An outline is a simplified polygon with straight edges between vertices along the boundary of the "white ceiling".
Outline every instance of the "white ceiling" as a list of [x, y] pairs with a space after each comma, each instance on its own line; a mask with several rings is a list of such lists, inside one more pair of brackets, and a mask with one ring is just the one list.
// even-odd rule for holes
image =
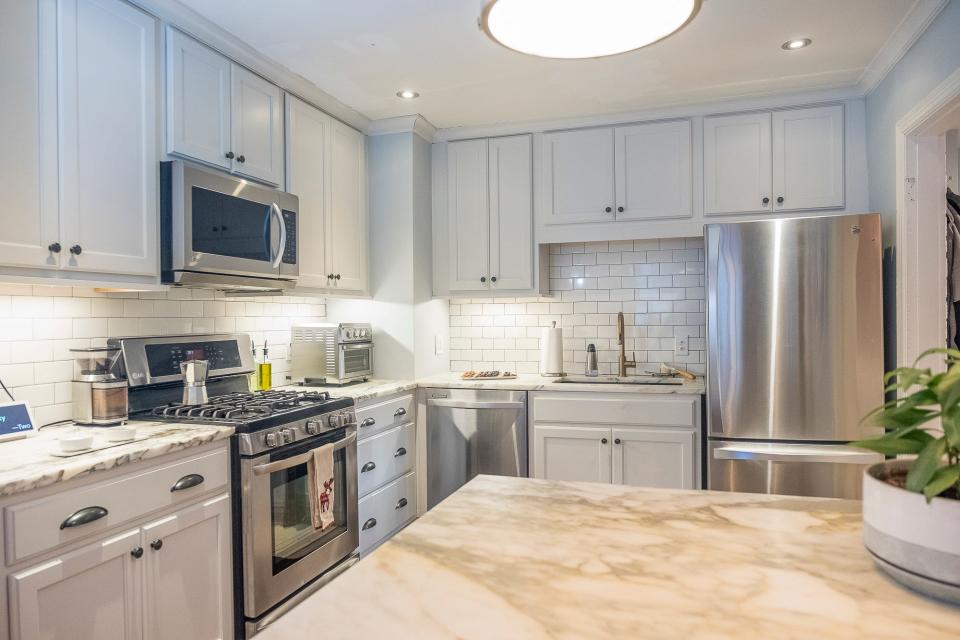
[[[916, 0], [705, 0], [698, 16], [682, 31], [650, 47], [618, 56], [591, 60], [545, 60], [509, 51], [490, 41], [476, 26], [480, 0], [182, 0], [186, 4], [269, 57], [295, 71], [347, 105], [373, 119], [420, 113], [439, 128], [549, 119], [631, 111], [659, 105], [855, 85], [868, 64], [907, 13]], [[814, 45], [801, 51], [782, 51], [781, 42], [798, 37], [812, 37]], [[413, 102], [395, 97], [400, 88], [414, 88], [422, 96]]]

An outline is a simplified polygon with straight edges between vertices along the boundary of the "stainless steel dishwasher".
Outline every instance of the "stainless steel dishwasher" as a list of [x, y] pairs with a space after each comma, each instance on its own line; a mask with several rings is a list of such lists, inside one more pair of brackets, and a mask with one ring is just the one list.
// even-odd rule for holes
[[478, 474], [526, 477], [528, 473], [527, 446], [527, 395], [525, 391], [510, 391], [463, 389], [427, 389], [426, 394], [427, 416], [427, 507], [431, 509]]

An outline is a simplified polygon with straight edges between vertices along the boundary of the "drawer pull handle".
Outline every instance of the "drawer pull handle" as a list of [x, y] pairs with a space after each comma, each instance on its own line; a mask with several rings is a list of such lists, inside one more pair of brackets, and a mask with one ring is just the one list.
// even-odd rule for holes
[[360, 424], [361, 428], [375, 425], [376, 424], [376, 420], [374, 418], [370, 417], [363, 420]]
[[374, 470], [376, 466], [375, 462], [371, 461], [363, 465], [361, 469], [361, 473], [362, 473]]
[[401, 509], [407, 506], [408, 502], [406, 498], [401, 498], [397, 503], [396, 507], [394, 508], [397, 510]]
[[108, 510], [100, 506], [91, 506], [79, 510], [75, 512], [63, 521], [60, 526], [60, 530], [76, 527], [96, 521], [108, 515]]
[[199, 474], [189, 474], [179, 479], [171, 488], [170, 491], [173, 492], [185, 490], [196, 486], [204, 482], [204, 477]]
[[407, 412], [405, 408], [401, 407], [396, 410], [394, 414], [395, 417], [400, 417], [405, 416]]
[[407, 454], [407, 450], [403, 447], [399, 447], [401, 448], [398, 448], [395, 454], [395, 458], [404, 456]]
[[377, 525], [377, 520], [374, 518], [370, 518], [362, 525], [362, 530], [365, 531], [374, 527]]

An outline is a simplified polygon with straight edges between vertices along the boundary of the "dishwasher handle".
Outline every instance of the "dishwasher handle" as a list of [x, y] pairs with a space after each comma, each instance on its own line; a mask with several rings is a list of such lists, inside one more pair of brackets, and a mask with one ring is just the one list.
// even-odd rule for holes
[[526, 407], [525, 402], [503, 401], [478, 401], [462, 400], [440, 399], [427, 399], [427, 406], [467, 409], [505, 409], [522, 410]]

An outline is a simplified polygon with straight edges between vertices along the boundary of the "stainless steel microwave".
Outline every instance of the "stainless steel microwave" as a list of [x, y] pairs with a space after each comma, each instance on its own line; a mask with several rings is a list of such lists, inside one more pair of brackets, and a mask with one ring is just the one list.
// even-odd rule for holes
[[264, 186], [215, 170], [178, 160], [161, 163], [161, 276], [164, 283], [177, 285], [240, 291], [267, 291], [289, 288], [295, 285], [299, 273], [297, 220], [299, 202], [295, 195]]

